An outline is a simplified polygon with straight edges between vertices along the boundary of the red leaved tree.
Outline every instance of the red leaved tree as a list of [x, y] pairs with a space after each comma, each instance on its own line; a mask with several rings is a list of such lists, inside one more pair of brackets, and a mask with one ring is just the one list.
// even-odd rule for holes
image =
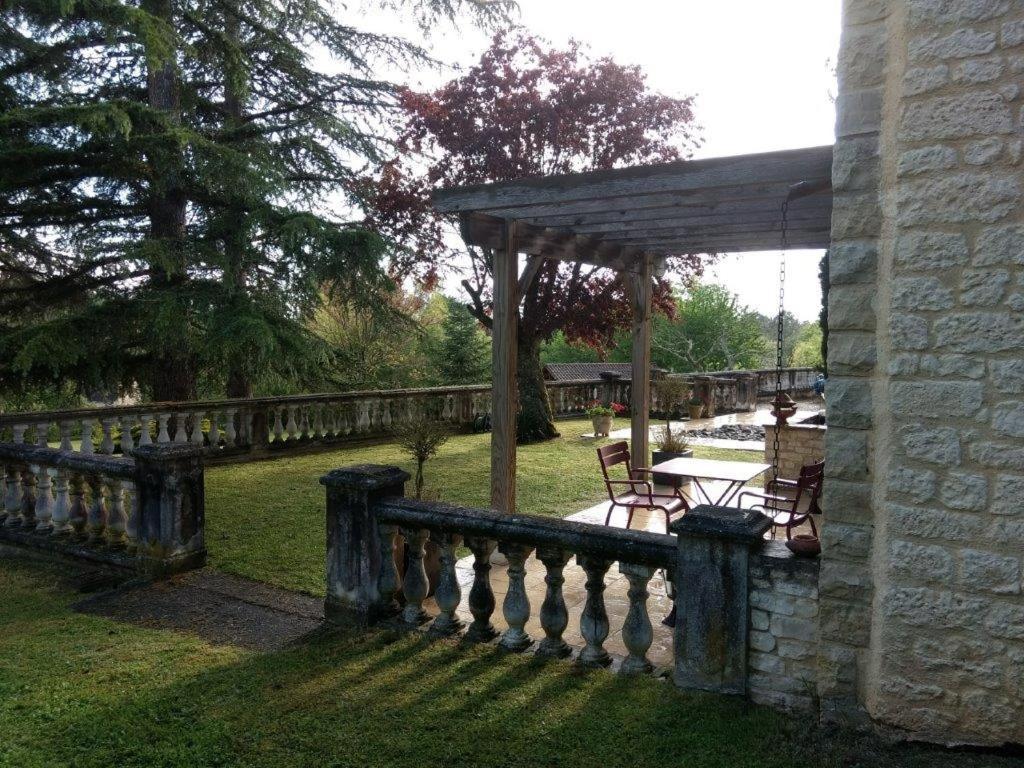
[[[691, 98], [673, 98], [651, 91], [640, 68], [620, 65], [608, 58], [590, 59], [575, 42], [564, 50], [554, 50], [524, 32], [499, 33], [475, 66], [433, 93], [406, 92], [402, 101], [410, 119], [401, 143], [406, 153], [388, 169], [376, 199], [370, 200], [370, 223], [407, 245], [408, 258], [422, 266], [442, 257], [444, 250], [426, 195], [431, 187], [506, 181], [520, 178], [664, 162], [688, 157], [699, 142], [699, 130], [694, 121]], [[631, 307], [622, 281], [610, 270], [549, 260], [544, 262], [522, 299], [518, 325], [519, 441], [526, 442], [558, 437], [546, 395], [540, 358], [540, 346], [561, 329], [570, 341], [581, 341], [598, 348], [609, 345], [616, 331], [631, 325]], [[490, 297], [492, 254], [485, 249], [470, 248], [471, 278], [463, 281], [474, 316], [486, 327], [491, 327]], [[700, 273], [702, 261], [689, 255], [672, 259], [670, 272], [688, 279]], [[668, 282], [660, 279], [655, 291], [655, 307], [669, 315], [675, 307]]]

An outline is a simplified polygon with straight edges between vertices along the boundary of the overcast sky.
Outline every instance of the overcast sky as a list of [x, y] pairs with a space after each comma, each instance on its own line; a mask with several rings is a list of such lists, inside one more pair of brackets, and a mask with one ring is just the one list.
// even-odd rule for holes
[[[696, 95], [696, 120], [703, 126], [705, 142], [696, 155], [700, 158], [828, 144], [833, 142], [834, 108], [830, 97], [835, 89], [832, 69], [838, 50], [841, 0], [560, 0], [519, 0], [521, 24], [558, 45], [573, 37], [587, 44], [595, 55], [610, 55], [621, 63], [642, 65], [653, 88], [670, 95]], [[725, 256], [705, 279], [721, 282], [739, 295], [742, 302], [768, 315], [776, 311], [778, 259], [776, 252]], [[787, 309], [804, 320], [816, 318], [820, 301], [817, 269], [821, 251], [793, 251], [788, 255]], [[489, 40], [485, 33], [465, 27], [457, 31], [436, 29], [427, 43], [437, 59], [457, 65], [474, 62]], [[396, 33], [394, 14], [368, 13], [363, 25]], [[423, 72], [412, 87], [434, 87], [452, 75], [448, 73]], [[412, 34], [411, 24], [403, 32]]]

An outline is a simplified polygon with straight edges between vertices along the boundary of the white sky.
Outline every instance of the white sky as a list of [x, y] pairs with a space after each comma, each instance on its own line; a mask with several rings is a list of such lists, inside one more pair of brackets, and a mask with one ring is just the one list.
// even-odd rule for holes
[[[837, 56], [840, 24], [840, 0], [523, 0], [519, 0], [520, 23], [557, 45], [574, 38], [587, 44], [595, 55], [608, 54], [621, 63], [640, 65], [647, 73], [652, 87], [669, 95], [696, 95], [696, 119], [703, 127], [704, 144], [695, 156], [710, 157], [833, 143], [834, 109], [830, 97], [835, 88], [831, 70]], [[778, 259], [775, 253], [726, 255], [704, 279], [726, 284], [743, 303], [766, 314], [776, 313]], [[821, 251], [792, 251], [787, 258], [787, 309], [803, 320], [816, 319], [821, 298], [817, 272]], [[475, 61], [488, 42], [488, 35], [465, 25], [461, 30], [436, 29], [427, 44], [436, 58], [459, 66]], [[413, 28], [390, 14], [368, 13], [362, 24], [393, 33], [411, 34]], [[411, 86], [428, 89], [442, 83], [452, 72], [423, 72]], [[449, 292], [457, 290], [457, 280], [453, 280]]]

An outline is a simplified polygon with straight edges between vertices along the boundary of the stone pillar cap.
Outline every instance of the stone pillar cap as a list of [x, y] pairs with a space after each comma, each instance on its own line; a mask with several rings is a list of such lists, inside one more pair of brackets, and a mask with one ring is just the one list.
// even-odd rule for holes
[[360, 464], [335, 469], [320, 478], [320, 483], [329, 487], [343, 488], [364, 491], [372, 491], [396, 486], [407, 482], [411, 477], [409, 473], [396, 466], [369, 464]]
[[203, 456], [203, 449], [195, 445], [187, 444], [170, 443], [168, 444], [152, 444], [135, 447], [129, 451], [129, 456], [154, 461], [171, 461], [181, 459], [191, 459]]
[[668, 530], [680, 537], [718, 539], [735, 541], [752, 545], [763, 542], [764, 535], [772, 526], [771, 520], [761, 512], [732, 507], [723, 507], [708, 505], [699, 505], [671, 523]]

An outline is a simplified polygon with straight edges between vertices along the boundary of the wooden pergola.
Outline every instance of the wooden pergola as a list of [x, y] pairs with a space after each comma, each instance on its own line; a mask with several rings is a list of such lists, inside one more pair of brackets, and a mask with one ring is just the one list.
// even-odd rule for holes
[[[518, 304], [545, 259], [581, 262], [615, 270], [630, 282], [633, 308], [632, 341], [632, 452], [639, 464], [647, 464], [650, 393], [651, 302], [654, 276], [663, 272], [665, 259], [671, 255], [778, 250], [781, 239], [781, 207], [789, 199], [787, 241], [790, 248], [828, 248], [830, 240], [832, 201], [832, 146], [680, 162], [445, 189], [434, 193], [434, 205], [440, 212], [459, 215], [462, 237], [468, 245], [493, 249], [493, 309], [491, 481], [491, 507], [512, 514], [515, 510], [517, 388], [516, 370]], [[528, 256], [521, 275], [518, 266], [520, 253]]]

